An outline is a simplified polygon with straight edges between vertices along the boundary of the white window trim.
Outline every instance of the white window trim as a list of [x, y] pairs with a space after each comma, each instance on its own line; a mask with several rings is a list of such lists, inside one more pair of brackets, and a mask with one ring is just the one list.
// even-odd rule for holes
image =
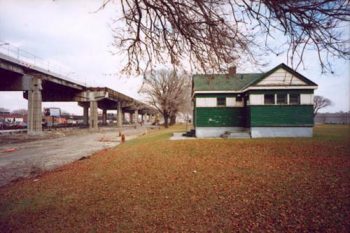
[[[304, 93], [299, 94], [299, 104], [291, 104], [290, 101], [290, 94], [292, 93], [287, 93], [287, 104], [278, 104], [277, 99], [277, 93], [274, 93], [274, 103], [272, 104], [265, 104], [265, 99], [262, 100], [262, 103], [255, 103], [252, 105], [267, 105], [265, 106], [277, 105], [281, 106], [282, 105], [286, 106], [289, 105], [309, 105], [313, 104], [312, 99], [313, 101], [313, 94], [303, 94]], [[253, 95], [262, 95], [264, 99], [266, 94], [250, 94]], [[306, 99], [307, 98], [306, 96], [309, 95], [310, 100], [308, 101], [305, 101]], [[302, 103], [302, 95], [304, 95], [304, 103]], [[250, 105], [252, 104], [247, 104]]]

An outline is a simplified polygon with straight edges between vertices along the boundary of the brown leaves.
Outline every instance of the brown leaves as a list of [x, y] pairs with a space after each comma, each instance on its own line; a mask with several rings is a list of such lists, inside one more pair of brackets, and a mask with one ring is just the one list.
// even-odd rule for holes
[[349, 147], [342, 141], [290, 139], [260, 140], [213, 140], [169, 141], [164, 138], [165, 133], [161, 131], [122, 145], [113, 150], [101, 152], [87, 160], [82, 160], [41, 176], [39, 183], [28, 180], [0, 189], [0, 231], [3, 232], [78, 231], [115, 232], [230, 232], [234, 231], [273, 232], [330, 231], [345, 232], [349, 227], [350, 160], [348, 154]]

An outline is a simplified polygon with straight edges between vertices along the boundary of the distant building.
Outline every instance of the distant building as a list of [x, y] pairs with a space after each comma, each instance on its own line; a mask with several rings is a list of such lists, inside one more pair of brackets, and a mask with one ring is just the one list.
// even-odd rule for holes
[[27, 115], [16, 114], [6, 113], [8, 114], [3, 113], [1, 114], [0, 115], [0, 130], [7, 129], [11, 129], [26, 128], [27, 126]]
[[314, 119], [313, 114], [313, 94], [318, 85], [284, 64], [280, 64], [266, 73], [246, 73], [242, 74], [236, 73], [236, 68], [231, 68], [228, 74], [218, 74], [212, 75], [202, 74], [193, 76], [193, 91], [194, 111], [193, 116], [196, 136], [201, 138], [206, 137], [218, 137], [229, 132], [246, 132], [251, 137], [311, 137], [313, 134]]
[[15, 114], [7, 113], [9, 114], [0, 114], [0, 120], [1, 122], [10, 123], [18, 123], [27, 122], [27, 115]]

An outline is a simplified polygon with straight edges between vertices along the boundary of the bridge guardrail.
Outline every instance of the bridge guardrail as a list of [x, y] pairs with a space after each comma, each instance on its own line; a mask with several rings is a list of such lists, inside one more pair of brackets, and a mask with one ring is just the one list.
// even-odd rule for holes
[[0, 53], [16, 60], [23, 65], [27, 67], [35, 69], [38, 68], [59, 77], [59, 78], [85, 86], [87, 85], [72, 79], [67, 76], [71, 75], [76, 73], [70, 71], [68, 68], [62, 65], [58, 64], [58, 62], [50, 60], [45, 60], [27, 51], [13, 45], [7, 42], [0, 41]]

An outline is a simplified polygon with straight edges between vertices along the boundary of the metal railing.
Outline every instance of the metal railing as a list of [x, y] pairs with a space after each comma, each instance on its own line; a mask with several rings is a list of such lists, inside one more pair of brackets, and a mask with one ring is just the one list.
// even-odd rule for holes
[[52, 60], [45, 60], [31, 53], [9, 43], [8, 42], [0, 41], [0, 53], [9, 57], [17, 60], [21, 65], [31, 68], [48, 72], [57, 77], [68, 81], [76, 83], [80, 85], [87, 86], [68, 77], [76, 72], [71, 72], [71, 70], [63, 66]]

